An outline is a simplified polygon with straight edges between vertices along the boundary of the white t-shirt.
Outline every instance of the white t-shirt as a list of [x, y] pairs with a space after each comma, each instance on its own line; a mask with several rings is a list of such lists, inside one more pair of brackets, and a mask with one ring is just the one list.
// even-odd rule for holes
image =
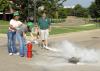
[[[16, 28], [22, 24], [22, 22], [12, 19], [10, 21], [10, 25], [11, 25], [15, 28]], [[14, 31], [16, 30], [14, 30], [9, 27], [9, 30]]]

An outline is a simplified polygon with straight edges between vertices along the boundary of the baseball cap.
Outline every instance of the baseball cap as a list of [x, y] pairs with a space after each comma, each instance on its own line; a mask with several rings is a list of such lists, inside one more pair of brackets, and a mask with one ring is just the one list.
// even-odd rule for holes
[[32, 27], [33, 25], [33, 23], [32, 22], [28, 22], [27, 25], [28, 26]]
[[19, 16], [19, 14], [20, 16], [19, 11], [17, 11], [13, 13], [13, 16]]

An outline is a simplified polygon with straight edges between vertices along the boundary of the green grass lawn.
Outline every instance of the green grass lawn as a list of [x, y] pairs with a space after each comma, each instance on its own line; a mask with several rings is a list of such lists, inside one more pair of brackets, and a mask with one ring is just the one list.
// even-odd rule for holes
[[72, 32], [76, 32], [88, 30], [97, 29], [96, 25], [92, 25], [88, 26], [81, 26], [69, 27], [56, 28], [52, 28], [52, 32], [51, 30], [50, 34], [53, 34], [51, 35], [56, 34], [67, 33]]
[[0, 20], [0, 33], [7, 33], [9, 24], [9, 22], [7, 21]]
[[[85, 24], [87, 25], [83, 25], [71, 27], [52, 27], [52, 29], [50, 33], [51, 35], [58, 34], [67, 33], [72, 32], [76, 32], [88, 30], [97, 29], [96, 25], [94, 24]], [[8, 29], [9, 23], [8, 21], [2, 21], [1, 19], [0, 24], [0, 33], [7, 33]]]
[[9, 21], [6, 21], [0, 20], [0, 25], [9, 25]]

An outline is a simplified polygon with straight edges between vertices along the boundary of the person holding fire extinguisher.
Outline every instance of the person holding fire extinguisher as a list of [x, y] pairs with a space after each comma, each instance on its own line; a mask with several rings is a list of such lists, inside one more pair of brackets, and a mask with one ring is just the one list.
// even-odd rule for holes
[[[16, 31], [16, 37], [18, 41], [19, 45], [19, 53], [21, 57], [24, 57], [25, 55], [25, 47], [26, 49], [25, 44], [25, 36], [26, 36], [25, 32], [27, 32], [27, 26], [20, 21], [19, 22], [19, 18], [18, 17], [17, 24], [18, 24], [16, 28], [15, 27]], [[18, 16], [19, 16], [19, 12], [17, 11]]]
[[25, 37], [26, 39], [27, 26], [24, 24], [20, 22], [21, 24], [18, 28], [17, 26], [17, 30], [16, 34], [19, 44], [19, 48], [20, 56], [23, 57], [25, 56], [26, 45], [25, 47], [26, 42]]

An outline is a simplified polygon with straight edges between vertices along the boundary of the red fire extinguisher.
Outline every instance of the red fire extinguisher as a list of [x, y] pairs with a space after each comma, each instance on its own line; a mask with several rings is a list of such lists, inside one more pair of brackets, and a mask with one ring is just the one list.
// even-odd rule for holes
[[32, 44], [33, 43], [29, 42], [27, 44], [27, 58], [32, 58]]

